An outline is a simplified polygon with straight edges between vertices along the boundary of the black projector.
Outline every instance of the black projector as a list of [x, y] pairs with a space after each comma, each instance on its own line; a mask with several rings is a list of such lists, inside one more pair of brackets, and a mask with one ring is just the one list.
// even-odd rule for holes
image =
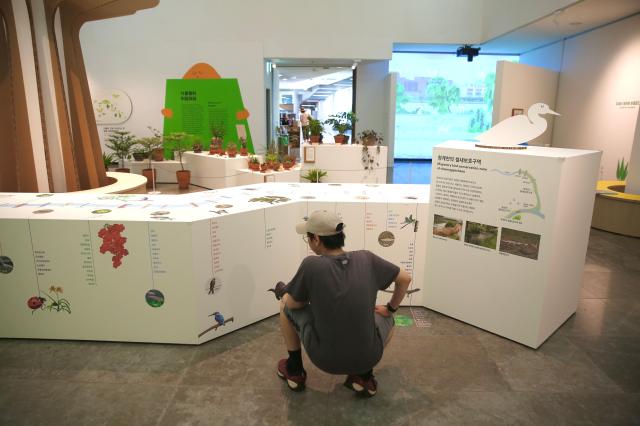
[[459, 57], [466, 56], [468, 62], [472, 62], [474, 57], [478, 56], [480, 48], [476, 48], [469, 45], [465, 45], [463, 46], [462, 46], [457, 49], [456, 56]]

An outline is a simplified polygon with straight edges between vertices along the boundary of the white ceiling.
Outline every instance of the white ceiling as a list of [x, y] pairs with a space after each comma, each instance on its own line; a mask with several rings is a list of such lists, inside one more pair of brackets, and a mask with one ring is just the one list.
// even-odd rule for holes
[[314, 86], [323, 85], [331, 85], [338, 82], [352, 78], [352, 71], [351, 67], [332, 67], [328, 66], [304, 67], [284, 67], [280, 66], [276, 68], [280, 83], [280, 90], [307, 90]]
[[[547, 16], [488, 41], [479, 44], [481, 54], [521, 54], [550, 44], [561, 40], [625, 18], [640, 12], [640, 0], [583, 0], [568, 7], [558, 10]], [[441, 52], [454, 53], [460, 45], [395, 44], [394, 51], [417, 52]]]

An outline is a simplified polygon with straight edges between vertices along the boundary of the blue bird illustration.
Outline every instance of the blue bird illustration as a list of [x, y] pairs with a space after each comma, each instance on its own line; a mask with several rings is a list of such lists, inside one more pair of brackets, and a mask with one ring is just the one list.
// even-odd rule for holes
[[225, 322], [224, 317], [220, 312], [217, 311], [212, 314], [208, 316], [213, 316], [216, 322], [220, 325], [224, 325]]

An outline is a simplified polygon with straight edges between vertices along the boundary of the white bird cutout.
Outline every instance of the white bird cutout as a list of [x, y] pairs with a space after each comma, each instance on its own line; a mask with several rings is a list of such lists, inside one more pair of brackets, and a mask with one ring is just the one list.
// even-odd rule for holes
[[476, 140], [481, 141], [475, 146], [490, 148], [524, 148], [517, 145], [533, 140], [547, 130], [547, 120], [540, 115], [546, 114], [561, 115], [550, 109], [549, 106], [543, 103], [536, 103], [529, 108], [526, 115], [521, 115], [510, 117], [500, 122], [487, 131], [476, 136]]

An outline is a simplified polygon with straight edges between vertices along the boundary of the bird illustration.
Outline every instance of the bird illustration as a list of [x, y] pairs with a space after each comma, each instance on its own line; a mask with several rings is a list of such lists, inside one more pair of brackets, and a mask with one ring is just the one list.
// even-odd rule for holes
[[220, 325], [224, 325], [225, 322], [224, 317], [220, 312], [217, 311], [212, 314], [208, 316], [213, 316], [216, 322]]
[[536, 103], [529, 108], [526, 115], [519, 115], [508, 118], [500, 122], [487, 131], [476, 136], [476, 139], [481, 142], [476, 146], [491, 148], [511, 148], [530, 141], [544, 133], [547, 127], [547, 120], [540, 116], [546, 114], [561, 115], [550, 109], [549, 106], [543, 103]]

